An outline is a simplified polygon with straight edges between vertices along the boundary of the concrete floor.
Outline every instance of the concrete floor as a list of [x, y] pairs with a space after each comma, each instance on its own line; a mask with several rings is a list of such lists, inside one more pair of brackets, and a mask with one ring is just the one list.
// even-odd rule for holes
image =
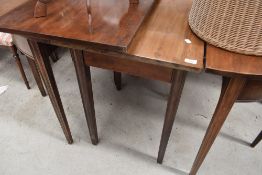
[[[0, 96], [0, 175], [34, 174], [43, 175], [69, 175], [73, 174], [84, 175], [113, 175], [117, 174], [134, 175], [152, 175], [187, 174], [190, 170], [218, 100], [221, 84], [221, 77], [209, 74], [188, 74], [180, 105], [164, 160], [163, 165], [157, 165], [156, 160], [169, 88], [168, 84], [156, 81], [147, 80], [127, 75], [123, 76], [124, 89], [118, 93], [115, 89], [111, 72], [99, 69], [92, 69], [92, 77], [95, 105], [100, 142], [97, 147], [91, 144], [82, 106], [74, 68], [68, 52], [64, 50], [60, 50], [59, 54], [61, 58], [57, 63], [53, 64], [53, 68], [74, 140], [73, 146], [67, 144], [48, 97], [42, 98], [26, 61], [22, 59], [32, 90], [27, 90], [19, 74], [14, 61], [7, 50], [0, 50], [0, 86], [9, 85], [8, 90]], [[262, 142], [254, 150], [246, 145], [252, 141], [261, 130], [262, 122], [262, 105], [258, 103], [247, 103], [235, 105], [221, 132], [198, 173], [202, 175], [262, 175]]]

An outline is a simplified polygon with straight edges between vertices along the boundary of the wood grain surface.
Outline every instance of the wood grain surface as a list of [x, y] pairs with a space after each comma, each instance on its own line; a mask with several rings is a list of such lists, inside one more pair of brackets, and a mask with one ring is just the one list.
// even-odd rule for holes
[[[79, 41], [85, 42], [85, 44], [94, 44], [106, 46], [111, 46], [110, 49], [122, 50], [125, 51], [146, 16], [154, 4], [154, 0], [150, 0], [142, 1], [138, 4], [130, 4], [128, 0], [100, 0], [90, 1], [90, 5], [84, 0], [54, 0], [48, 3], [48, 7], [47, 16], [42, 18], [34, 18], [33, 15], [36, 0], [28, 0], [21, 5], [5, 14], [0, 17], [0, 29], [12, 33], [17, 33], [52, 39]], [[12, 4], [19, 3], [20, 0], [12, 0]], [[5, 2], [2, 6], [6, 6], [10, 2]]]
[[202, 41], [193, 34], [188, 24], [188, 15], [191, 7], [192, 1], [190, 0], [166, 0], [158, 2], [149, 18], [145, 21], [141, 28], [138, 32], [128, 50], [128, 54], [134, 55], [145, 58], [155, 61], [162, 62], [167, 66], [178, 68], [182, 67], [187, 70], [201, 71], [203, 67], [204, 45], [203, 41]]
[[[86, 4], [79, 0], [59, 0], [53, 1], [48, 4], [48, 16], [44, 18], [33, 18], [33, 8], [36, 0], [22, 0], [26, 3], [17, 6], [4, 15], [0, 15], [0, 31], [24, 35], [29, 38], [36, 39], [39, 41], [55, 45], [109, 55], [123, 59], [127, 59], [165, 67], [185, 70], [189, 71], [200, 72], [203, 68], [204, 43], [193, 34], [188, 25], [188, 14], [193, 0], [164, 0], [162, 1], [156, 0], [153, 6], [153, 0], [140, 1], [139, 5], [133, 5], [129, 6], [129, 0], [124, 0], [120, 1], [114, 0], [103, 0], [91, 1], [93, 4], [91, 10], [92, 16], [92, 29], [88, 28], [89, 23], [87, 19]], [[6, 1], [1, 7], [10, 6]], [[11, 0], [15, 4], [20, 0]], [[146, 18], [146, 12], [149, 12]], [[92, 35], [88, 32], [94, 32]]]

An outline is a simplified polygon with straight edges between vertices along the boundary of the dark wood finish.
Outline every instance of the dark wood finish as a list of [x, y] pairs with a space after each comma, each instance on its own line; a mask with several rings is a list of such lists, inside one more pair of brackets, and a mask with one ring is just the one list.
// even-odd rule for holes
[[222, 92], [218, 103], [214, 114], [207, 130], [201, 146], [198, 153], [191, 170], [190, 175], [195, 175], [203, 162], [205, 158], [216, 138], [220, 130], [230, 111], [238, 97], [245, 85], [246, 81], [246, 79], [241, 77], [237, 77], [235, 78], [231, 78]]
[[168, 101], [166, 113], [164, 123], [161, 139], [159, 149], [157, 161], [158, 163], [162, 163], [166, 149], [168, 142], [172, 129], [175, 118], [178, 108], [183, 89], [185, 81], [186, 76], [186, 72], [184, 71], [178, 70], [174, 70], [172, 74], [172, 79], [170, 92]]
[[254, 148], [262, 139], [262, 130], [260, 133], [252, 143], [250, 146]]
[[99, 140], [98, 141], [97, 127], [96, 122], [94, 105], [92, 87], [90, 68], [89, 66], [85, 65], [83, 51], [71, 49], [70, 51], [75, 67], [78, 81], [81, 95], [85, 113], [86, 118], [92, 143], [92, 144], [97, 145]]
[[[38, 0], [35, 6], [34, 17], [46, 17], [47, 15], [47, 3], [51, 1], [49, 0]], [[129, 3], [132, 4], [138, 4], [139, 2], [139, 0], [129, 0]]]
[[120, 91], [122, 89], [122, 85], [121, 74], [120, 72], [115, 72], [114, 70], [114, 82], [117, 90]]
[[112, 56], [105, 56], [105, 55], [86, 52], [84, 52], [85, 58], [85, 64], [96, 67], [113, 70], [117, 72], [120, 72], [129, 74], [146, 78], [168, 82], [171, 82], [171, 78], [172, 70], [171, 68], [166, 68], [162, 66], [154, 65], [146, 63], [139, 62], [127, 59], [114, 57]]
[[150, 11], [154, 4], [154, 0], [148, 0], [140, 2], [139, 5], [129, 5], [129, 0], [122, 0], [117, 2], [117, 6], [115, 0], [101, 0], [91, 1], [91, 9], [90, 20], [87, 11], [87, 2], [82, 0], [54, 0], [48, 3], [48, 15], [44, 18], [33, 18], [32, 16], [36, 2], [36, 0], [29, 0], [13, 10], [0, 17], [0, 30], [10, 33], [15, 33], [49, 39], [58, 40], [70, 43], [83, 43], [86, 45], [93, 45], [107, 49], [122, 51], [126, 51], [134, 36], [145, 18]]
[[[199, 72], [203, 69], [204, 43], [192, 33], [190, 28], [188, 24], [188, 16], [191, 6], [192, 0], [166, 0], [162, 1], [159, 1], [153, 12], [148, 19], [144, 23], [141, 27], [130, 46], [128, 48], [128, 54], [144, 58], [147, 58], [147, 62], [155, 64], [160, 64], [166, 67], [181, 69], [191, 71]], [[196, 61], [195, 64], [189, 63], [184, 60], [188, 59]], [[187, 44], [186, 39], [190, 40], [191, 44]]]
[[36, 82], [42, 96], [45, 97], [47, 95], [44, 87], [42, 81], [39, 71], [36, 64], [35, 60], [31, 59], [32, 58], [27, 57], [27, 59], [31, 69]]
[[39, 67], [39, 72], [40, 70], [47, 91], [52, 104], [65, 136], [69, 144], [73, 143], [73, 140], [65, 114], [60, 96], [57, 87], [53, 73], [48, 56], [46, 53], [45, 47], [35, 41], [31, 40], [27, 40], [33, 53], [33, 55], [36, 60]]
[[24, 70], [19, 56], [17, 52], [17, 49], [15, 45], [9, 47], [12, 53], [13, 53], [13, 57], [14, 57], [18, 68], [20, 72], [22, 78], [28, 90], [29, 88], [30, 90], [30, 87], [26, 76]]

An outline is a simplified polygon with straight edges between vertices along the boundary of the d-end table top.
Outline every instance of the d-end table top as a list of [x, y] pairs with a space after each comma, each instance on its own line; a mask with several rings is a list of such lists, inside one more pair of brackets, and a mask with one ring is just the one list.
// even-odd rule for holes
[[[38, 37], [41, 35], [41, 37], [77, 41], [84, 42], [87, 44], [94, 44], [101, 45], [107, 48], [123, 51], [125, 51], [146, 16], [150, 11], [154, 5], [155, 0], [142, 0], [138, 5], [129, 3], [129, 0], [52, 0], [47, 4], [48, 8], [48, 13], [46, 17], [38, 18], [34, 18], [33, 16], [36, 0], [28, 0], [21, 4], [18, 0], [11, 0], [13, 4], [19, 3], [17, 7], [0, 17], [0, 29], [11, 32], [17, 32], [24, 34], [32, 35]], [[6, 6], [10, 3], [6, 1], [0, 5]]]
[[[33, 18], [33, 11], [36, 0], [22, 0], [24, 3], [19, 0], [10, 0], [15, 6], [6, 13], [0, 15], [0, 31], [30, 36], [37, 38], [56, 41], [52, 43], [68, 42], [66, 46], [76, 46], [76, 43], [82, 46], [96, 48], [101, 48], [101, 45], [111, 52], [122, 53], [135, 59], [142, 62], [146, 62], [158, 65], [185, 70], [199, 72], [203, 69], [204, 42], [195, 36], [192, 32], [188, 24], [188, 15], [192, 4], [192, 0], [140, 0], [139, 5], [133, 5], [129, 6], [129, 0], [90, 0], [91, 4], [91, 18], [92, 30], [90, 35], [90, 22], [86, 6], [87, 0], [52, 0], [48, 5], [48, 16], [43, 18]], [[2, 3], [2, 8], [11, 3], [7, 2]]]
[[148, 18], [143, 24], [135, 37], [128, 50], [128, 53], [134, 55], [147, 58], [150, 60], [162, 62], [171, 67], [181, 68], [187, 70], [192, 71], [199, 72], [203, 69], [204, 47], [204, 42], [193, 34], [188, 24], [188, 20], [189, 12], [191, 8], [192, 4], [192, 0], [163, 0], [158, 2], [154, 9], [152, 13]]
[[256, 56], [252, 56], [240, 54], [228, 51], [208, 44], [206, 50], [206, 71], [227, 76], [244, 76], [248, 77], [261, 78], [262, 76], [262, 57]]

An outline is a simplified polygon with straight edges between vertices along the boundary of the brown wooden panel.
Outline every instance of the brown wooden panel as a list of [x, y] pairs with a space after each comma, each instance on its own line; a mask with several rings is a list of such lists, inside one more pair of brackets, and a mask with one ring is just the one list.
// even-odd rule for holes
[[262, 101], [262, 80], [248, 80], [238, 99], [238, 101]]
[[207, 71], [227, 76], [231, 76], [238, 75], [254, 77], [262, 78], [262, 57], [254, 56], [249, 56], [232, 52], [227, 51], [216, 47], [211, 45], [207, 45], [206, 62], [206, 69]]
[[167, 82], [171, 82], [172, 69], [170, 68], [163, 67], [156, 65], [134, 61], [122, 58], [112, 57], [106, 56], [101, 54], [97, 54], [86, 52], [84, 53], [85, 57], [85, 62], [87, 65], [96, 67], [101, 68], [113, 70], [117, 72], [121, 72], [133, 75], [151, 79], [163, 81]]
[[128, 50], [129, 55], [135, 55], [144, 58], [149, 58], [148, 61], [152, 60], [166, 65], [170, 67], [171, 66], [175, 68], [181, 68], [185, 70], [193, 70], [199, 72], [203, 69], [204, 46], [204, 42], [198, 38], [192, 32], [188, 24], [188, 15], [192, 4], [192, 0], [161, 0], [163, 1], [158, 1], [158, 3], [155, 7], [152, 13], [143, 24], [135, 37]]

